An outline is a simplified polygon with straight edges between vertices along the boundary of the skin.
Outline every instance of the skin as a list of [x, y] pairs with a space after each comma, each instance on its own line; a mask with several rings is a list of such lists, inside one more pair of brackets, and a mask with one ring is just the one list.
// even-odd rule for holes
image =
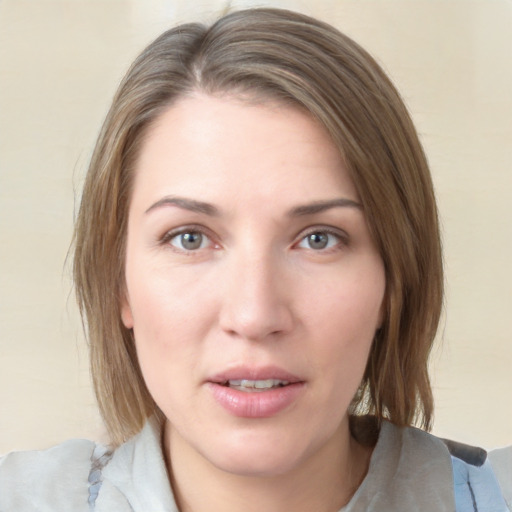
[[[126, 296], [121, 307], [124, 326], [133, 328], [139, 360], [148, 388], [167, 419], [164, 435], [164, 450], [176, 499], [182, 511], [224, 510], [337, 510], [347, 502], [366, 474], [371, 451], [360, 446], [349, 434], [347, 410], [361, 380], [375, 331], [380, 326], [385, 285], [383, 264], [368, 229], [356, 190], [338, 151], [322, 127], [301, 110], [270, 103], [260, 104], [233, 97], [213, 97], [196, 93], [173, 104], [150, 128], [139, 155], [129, 213], [126, 264]], [[247, 368], [276, 367], [297, 376], [301, 382], [297, 397], [283, 409], [265, 418], [236, 417], [213, 398], [209, 382], [213, 375], [239, 367]]]

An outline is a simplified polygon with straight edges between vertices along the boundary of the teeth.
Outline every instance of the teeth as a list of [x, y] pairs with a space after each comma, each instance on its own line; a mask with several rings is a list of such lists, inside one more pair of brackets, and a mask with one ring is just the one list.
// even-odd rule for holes
[[277, 387], [282, 387], [288, 385], [290, 382], [276, 379], [256, 380], [241, 379], [239, 380], [229, 380], [226, 384], [230, 387], [241, 391], [250, 392], [255, 392], [267, 390]]

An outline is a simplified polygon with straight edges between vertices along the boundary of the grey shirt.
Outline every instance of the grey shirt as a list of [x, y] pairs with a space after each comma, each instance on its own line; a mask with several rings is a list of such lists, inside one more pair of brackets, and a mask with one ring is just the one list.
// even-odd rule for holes
[[[152, 418], [140, 433], [111, 453], [105, 448], [83, 440], [70, 441], [45, 451], [15, 452], [0, 459], [0, 512], [52, 511], [61, 512], [178, 512], [169, 482], [160, 442], [162, 427]], [[384, 421], [370, 463], [369, 472], [350, 502], [339, 512], [455, 512], [451, 457], [444, 443], [436, 437], [415, 428], [400, 428]], [[503, 467], [512, 464], [512, 450], [498, 454]]]

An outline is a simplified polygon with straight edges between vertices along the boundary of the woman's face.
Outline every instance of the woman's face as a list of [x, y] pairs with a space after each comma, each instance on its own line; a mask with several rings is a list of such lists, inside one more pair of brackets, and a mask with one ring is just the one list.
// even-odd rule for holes
[[152, 126], [142, 147], [137, 165], [129, 216], [126, 261], [126, 296], [121, 308], [124, 325], [133, 329], [139, 362], [149, 391], [167, 418], [170, 447], [232, 473], [260, 475], [281, 474], [338, 449], [341, 442], [348, 441], [347, 409], [361, 381], [374, 334], [380, 323], [385, 284], [383, 264], [369, 232], [355, 187], [336, 149], [323, 129], [301, 110], [274, 104], [256, 105], [233, 98], [218, 98], [197, 94], [172, 105]]

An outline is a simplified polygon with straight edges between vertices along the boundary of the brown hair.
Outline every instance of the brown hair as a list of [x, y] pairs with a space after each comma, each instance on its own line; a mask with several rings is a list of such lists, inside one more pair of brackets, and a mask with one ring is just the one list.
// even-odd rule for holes
[[293, 12], [274, 9], [253, 9], [228, 14], [210, 27], [194, 24], [183, 25], [162, 34], [138, 56], [120, 85], [98, 139], [86, 179], [76, 225], [74, 271], [78, 300], [88, 331], [92, 372], [97, 400], [115, 445], [139, 431], [149, 415], [161, 413], [149, 394], [140, 371], [131, 331], [122, 326], [119, 303], [123, 293], [126, 228], [134, 163], [148, 126], [177, 99], [198, 90], [211, 94], [233, 93], [264, 100], [276, 100], [300, 106], [325, 126], [343, 156], [358, 191], [369, 226], [384, 262], [386, 274], [385, 319], [375, 338], [359, 393], [355, 397], [351, 413], [369, 412], [403, 426], [416, 422], [429, 429], [434, 403], [426, 364], [437, 328], [442, 304], [442, 264], [436, 205], [428, 165], [412, 121], [396, 89], [374, 59], [357, 44], [327, 24]]

